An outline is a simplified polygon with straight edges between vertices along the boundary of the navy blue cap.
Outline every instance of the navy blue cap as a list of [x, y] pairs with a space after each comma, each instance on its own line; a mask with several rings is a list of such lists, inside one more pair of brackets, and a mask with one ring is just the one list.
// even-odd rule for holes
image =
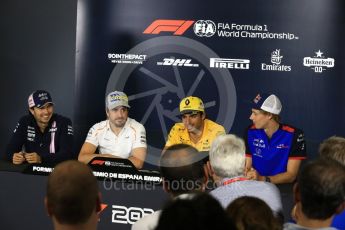
[[41, 90], [36, 90], [29, 96], [28, 100], [28, 104], [29, 108], [35, 107], [40, 108], [46, 104], [49, 103], [53, 104], [52, 99], [50, 95], [47, 91]]
[[270, 95], [266, 93], [258, 93], [254, 99], [252, 101], [252, 108], [255, 109], [261, 110], [261, 106], [262, 106], [264, 102]]

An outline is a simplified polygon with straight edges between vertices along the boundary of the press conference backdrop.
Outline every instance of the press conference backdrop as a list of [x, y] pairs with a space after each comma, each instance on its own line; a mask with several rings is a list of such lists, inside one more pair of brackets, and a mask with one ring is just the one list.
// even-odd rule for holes
[[[343, 91], [344, 81], [344, 5], [343, 1], [310, 0], [277, 2], [273, 0], [257, 1], [153, 1], [137, 1], [133, 0], [119, 1], [98, 1], [80, 0], [78, 6], [77, 30], [75, 120], [76, 133], [85, 134], [94, 123], [104, 119], [104, 99], [107, 93], [114, 90], [124, 91], [128, 94], [131, 106], [130, 116], [143, 123], [146, 129], [149, 152], [147, 163], [155, 165], [161, 149], [164, 145], [168, 133], [173, 124], [180, 120], [178, 109], [179, 102], [184, 96], [193, 95], [202, 98], [206, 106], [206, 116], [225, 126], [227, 132], [243, 135], [245, 128], [252, 122], [248, 119], [251, 111], [250, 102], [258, 92], [274, 93], [281, 99], [283, 106], [282, 121], [303, 129], [306, 136], [308, 153], [311, 158], [315, 157], [318, 144], [323, 139], [331, 135], [344, 135], [344, 95]], [[84, 136], [78, 136], [78, 146], [84, 141]]]
[[[294, 0], [279, 2], [272, 0], [244, 1], [203, 1], [113, 0], [95, 1], [87, 0], [71, 1], [39, 1], [5, 0], [0, 3], [1, 49], [0, 78], [2, 114], [0, 136], [3, 141], [0, 146], [2, 152], [19, 116], [26, 112], [26, 97], [37, 88], [46, 89], [51, 92], [56, 103], [56, 111], [74, 119], [77, 153], [91, 125], [105, 118], [104, 98], [108, 91], [123, 90], [129, 95], [131, 105], [130, 116], [145, 124], [150, 150], [147, 165], [155, 166], [159, 150], [164, 144], [166, 135], [173, 123], [179, 120], [177, 107], [180, 99], [186, 95], [199, 96], [204, 100], [208, 117], [224, 125], [228, 132], [242, 135], [245, 128], [249, 123], [250, 108], [249, 101], [259, 92], [277, 93], [283, 103], [282, 122], [293, 124], [305, 131], [309, 157], [315, 157], [318, 143], [330, 135], [345, 135], [345, 117], [344, 42], [345, 3], [341, 0]], [[18, 174], [0, 172], [1, 179], [10, 185], [2, 189], [1, 213], [6, 213], [6, 220], [1, 220], [6, 229], [16, 229], [20, 225], [16, 220], [16, 210], [35, 210], [40, 213], [30, 226], [45, 226], [49, 223], [40, 200], [44, 193], [45, 178], [32, 176], [21, 178]], [[116, 198], [112, 203], [120, 206], [158, 209], [158, 204], [154, 207], [135, 201], [126, 200], [122, 202]], [[24, 200], [23, 191], [33, 199], [30, 207], [23, 207], [14, 199], [19, 197]], [[119, 226], [107, 217], [108, 224]], [[129, 228], [130, 224], [123, 224], [123, 228]]]

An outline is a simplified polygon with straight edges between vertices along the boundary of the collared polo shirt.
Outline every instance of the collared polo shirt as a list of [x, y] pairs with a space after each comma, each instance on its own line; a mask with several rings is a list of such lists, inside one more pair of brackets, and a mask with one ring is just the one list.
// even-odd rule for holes
[[204, 121], [204, 128], [202, 136], [200, 140], [196, 143], [192, 142], [191, 140], [187, 129], [185, 128], [183, 123], [176, 123], [172, 128], [170, 131], [165, 147], [168, 147], [175, 144], [186, 144], [190, 145], [194, 147], [199, 151], [209, 151], [211, 145], [213, 141], [217, 136], [226, 134], [225, 133], [225, 131], [224, 127], [210, 120], [206, 119]]
[[146, 139], [146, 132], [144, 126], [138, 122], [128, 117], [124, 126], [118, 136], [110, 129], [109, 119], [96, 124], [90, 129], [85, 141], [92, 144], [98, 148], [99, 153], [104, 154], [112, 154], [119, 157], [124, 158], [129, 158], [131, 155], [133, 149], [141, 147], [147, 148]]
[[[281, 213], [283, 209], [282, 208], [282, 203], [280, 194], [278, 188], [274, 184], [266, 182], [253, 180], [240, 180], [236, 181], [235, 182], [236, 177], [234, 178], [224, 178], [222, 181], [222, 185], [215, 189], [210, 192], [210, 194], [217, 199], [225, 209], [232, 201], [239, 197], [246, 196], [251, 196], [256, 197], [266, 202], [269, 207], [270, 207], [275, 214]], [[234, 180], [234, 182], [228, 184], [224, 183], [229, 180], [229, 179]]]
[[254, 125], [252, 125], [247, 129], [245, 138], [246, 144], [246, 151], [247, 157], [252, 157], [253, 167], [263, 176], [271, 176], [288, 171], [287, 170], [288, 159], [297, 159], [301, 160], [306, 159], [306, 149], [305, 145], [304, 134], [302, 130], [293, 127], [289, 125], [280, 124], [278, 130], [269, 139], [268, 137], [263, 129], [256, 129]]

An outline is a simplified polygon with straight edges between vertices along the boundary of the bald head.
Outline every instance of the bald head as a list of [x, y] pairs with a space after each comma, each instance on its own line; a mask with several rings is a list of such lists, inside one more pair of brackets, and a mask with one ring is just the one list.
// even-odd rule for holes
[[197, 190], [202, 190], [203, 186], [206, 181], [205, 176], [204, 166], [202, 161], [205, 156], [193, 147], [185, 144], [179, 144], [168, 147], [161, 157], [160, 162], [160, 171], [165, 183], [165, 188], [174, 195], [178, 195], [182, 193], [186, 193], [191, 192]]
[[99, 209], [99, 199], [97, 181], [90, 168], [81, 162], [70, 160], [58, 164], [48, 178], [47, 188], [46, 203], [49, 215], [53, 217], [61, 224], [81, 224], [87, 221], [91, 214]]

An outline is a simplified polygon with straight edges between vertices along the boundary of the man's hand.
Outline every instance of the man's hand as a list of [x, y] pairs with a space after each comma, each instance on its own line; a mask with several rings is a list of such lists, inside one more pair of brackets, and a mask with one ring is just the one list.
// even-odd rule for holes
[[14, 153], [13, 156], [12, 160], [13, 164], [14, 164], [18, 165], [23, 163], [24, 161], [25, 163], [25, 158], [23, 152], [17, 152], [19, 153]]
[[260, 174], [253, 168], [251, 168], [247, 171], [246, 171], [245, 175], [248, 179], [253, 180], [259, 180], [260, 176], [261, 178]]
[[28, 162], [29, 163], [41, 163], [41, 157], [35, 152], [31, 153], [27, 153], [25, 154], [25, 158]]

